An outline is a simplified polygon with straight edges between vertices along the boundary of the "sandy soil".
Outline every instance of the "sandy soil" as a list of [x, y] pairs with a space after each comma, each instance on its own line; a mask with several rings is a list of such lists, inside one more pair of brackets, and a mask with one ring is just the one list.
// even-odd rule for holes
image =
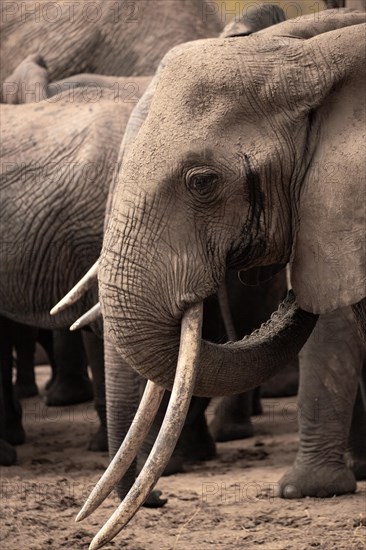
[[[357, 494], [324, 500], [309, 498], [302, 500], [287, 501], [273, 497], [276, 482], [293, 461], [297, 446], [296, 404], [294, 398], [264, 401], [264, 415], [255, 419], [256, 435], [253, 439], [218, 445], [218, 458], [213, 461], [187, 467], [187, 473], [164, 478], [157, 485], [170, 500], [164, 509], [156, 510], [141, 509], [123, 533], [105, 549], [153, 550], [260, 549], [266, 550], [366, 549], [366, 482], [359, 483]], [[28, 443], [18, 448], [18, 466], [1, 469], [1, 507], [0, 518], [1, 530], [0, 547], [5, 550], [86, 549], [93, 536], [117, 505], [117, 497], [110, 497], [96, 513], [79, 525], [73, 521], [90, 489], [102, 473], [108, 461], [106, 454], [91, 453], [86, 450], [88, 440], [97, 425], [92, 404], [63, 408], [46, 408], [39, 397], [23, 401], [24, 418]], [[37, 368], [38, 381], [42, 384], [47, 377], [47, 367]]]

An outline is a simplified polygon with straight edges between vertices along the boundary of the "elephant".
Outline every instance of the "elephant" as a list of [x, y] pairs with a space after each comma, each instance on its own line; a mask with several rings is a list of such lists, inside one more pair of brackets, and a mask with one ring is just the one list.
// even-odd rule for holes
[[132, 2], [105, 3], [88, 0], [74, 1], [62, 0], [55, 4], [31, 0], [25, 3], [20, 1], [3, 3], [1, 7], [1, 23], [2, 45], [0, 54], [1, 72], [1, 84], [30, 52], [38, 52], [46, 62], [51, 81], [59, 80], [78, 73], [95, 73], [117, 76], [144, 76], [153, 74], [164, 54], [175, 45], [194, 39], [217, 36], [223, 26], [212, 8], [212, 3], [207, 0], [153, 0], [136, 0]]
[[[48, 406], [59, 406], [76, 404], [92, 400], [93, 394], [91, 382], [88, 375], [86, 358], [81, 336], [77, 334], [72, 334], [66, 329], [59, 329], [54, 331], [40, 330], [34, 327], [12, 321], [3, 317], [2, 322], [2, 331], [0, 335], [0, 346], [13, 347], [16, 352], [16, 377], [15, 388], [18, 398], [25, 398], [34, 396], [38, 394], [38, 390], [35, 379], [34, 365], [35, 351], [37, 341], [43, 346], [48, 356], [52, 372], [51, 378], [47, 383], [45, 401]], [[10, 353], [8, 369], [12, 370], [12, 358]]]
[[[53, 328], [69, 326], [95, 299], [98, 289], [92, 288], [81, 302], [55, 318], [49, 315], [50, 308], [80, 277], [87, 265], [98, 257], [101, 246], [105, 199], [113, 182], [113, 173], [117, 160], [117, 147], [110, 147], [111, 143], [119, 144], [133, 102], [117, 106], [105, 102], [84, 106], [85, 124], [77, 115], [81, 101], [92, 103], [85, 95], [85, 87], [70, 98], [70, 94], [57, 96], [53, 106], [33, 106], [32, 129], [24, 143], [27, 150], [31, 144], [38, 171], [46, 173], [48, 179], [62, 178], [65, 184], [68, 177], [79, 184], [72, 189], [82, 201], [84, 219], [62, 195], [62, 185], [56, 190], [54, 214], [58, 213], [58, 236], [56, 229], [52, 234], [52, 248], [47, 245], [47, 238], [37, 246], [37, 235], [30, 233], [25, 240], [20, 234], [3, 239], [2, 255], [8, 262], [7, 273], [15, 273], [10, 294], [0, 282], [0, 311], [5, 315], [22, 322]], [[0, 52], [2, 84], [31, 50], [38, 52], [36, 61], [38, 66], [36, 74], [30, 72], [25, 64], [19, 81], [8, 82], [13, 88], [2, 90], [2, 98], [14, 103], [39, 101], [43, 96], [37, 95], [38, 90], [43, 91], [43, 78], [52, 81], [80, 72], [98, 72], [107, 75], [125, 75], [119, 82], [122, 88], [132, 80], [125, 76], [140, 75], [140, 83], [147, 83], [145, 75], [153, 74], [162, 56], [173, 46], [183, 41], [218, 35], [222, 25], [207, 0], [174, 0], [168, 3], [158, 0], [153, 4], [148, 0], [138, 0], [132, 5], [101, 5], [86, 0], [73, 3], [62, 1], [56, 5], [57, 21], [49, 14], [47, 5], [37, 2], [3, 4], [1, 21], [2, 45]], [[15, 213], [12, 203], [13, 193], [17, 194], [13, 178], [18, 178], [18, 184], [22, 186], [21, 175], [27, 174], [27, 166], [19, 167], [15, 162], [12, 167], [7, 166], [2, 192], [5, 198], [1, 205], [2, 211], [9, 207], [7, 216], [1, 216], [1, 235], [6, 235], [6, 220]], [[54, 155], [48, 158], [41, 142], [34, 141], [31, 136], [48, 116], [58, 117], [62, 130], [44, 125], [44, 137], [53, 139]], [[111, 414], [110, 420], [114, 425], [109, 446], [113, 455], [113, 447], [118, 448], [122, 433], [133, 417], [133, 412], [124, 418]], [[138, 385], [135, 381], [121, 391], [118, 387], [113, 398], [116, 406], [125, 403], [127, 407], [138, 399]], [[24, 116], [26, 106], [18, 105], [12, 120], [8, 119], [9, 127], [16, 128], [18, 137], [29, 123]], [[72, 213], [80, 225], [81, 232], [74, 236], [67, 221]], [[32, 264], [35, 268], [29, 278], [29, 286], [25, 290], [21, 272], [29, 273], [27, 266]], [[88, 135], [98, 139], [98, 145], [83, 149], [83, 143]], [[16, 221], [26, 214], [27, 206], [24, 201], [15, 215]], [[29, 194], [22, 199], [35, 200], [30, 188], [38, 174], [33, 173], [33, 181], [27, 180]], [[45, 212], [40, 212], [43, 230], [50, 226]], [[107, 95], [115, 102], [115, 91], [103, 90], [102, 96]], [[11, 148], [5, 147], [3, 153], [7, 163]], [[101, 322], [94, 322], [93, 329], [101, 333]], [[54, 274], [47, 272], [47, 261], [54, 267]], [[39, 190], [36, 203], [40, 209], [42, 194]], [[63, 163], [64, 174], [60, 174], [57, 167], [59, 162]], [[92, 185], [92, 193], [86, 193], [86, 181]], [[23, 89], [16, 88], [24, 79], [28, 82]], [[4, 107], [2, 114], [11, 118], [11, 112]], [[14, 152], [18, 148], [17, 138], [13, 135]], [[64, 143], [70, 144], [63, 160]], [[134, 92], [134, 98], [144, 91], [142, 87]], [[102, 181], [96, 171], [98, 165], [102, 170]], [[124, 111], [116, 122], [114, 118], [119, 110]], [[96, 8], [98, 23], [90, 12]], [[141, 41], [141, 20], [145, 39]], [[60, 138], [63, 132], [69, 132], [68, 137]], [[73, 104], [65, 111], [67, 100]], [[122, 371], [126, 365], [118, 359]], [[25, 251], [23, 244], [27, 242], [30, 248]], [[108, 130], [102, 123], [108, 120]], [[7, 181], [12, 181], [13, 185], [9, 189]], [[12, 92], [18, 99], [12, 101]], [[99, 139], [105, 143], [99, 148]], [[69, 266], [65, 272], [63, 265]]]
[[[119, 171], [98, 269], [99, 292], [105, 335], [113, 351], [149, 381], [128, 442], [118, 451], [118, 457], [98, 484], [98, 498], [93, 501], [92, 509], [103, 499], [128, 463], [122, 460], [124, 448], [135, 451], [141, 441], [132, 437], [154, 413], [161, 388], [173, 389], [165, 421], [154, 448], [134, 487], [116, 512], [92, 542], [91, 549], [99, 548], [114, 537], [135, 513], [158, 478], [181, 430], [191, 395], [227, 395], [251, 389], [276, 372], [279, 366], [299, 352], [313, 331], [319, 317], [335, 314], [347, 307], [362, 339], [366, 340], [365, 260], [363, 242], [365, 222], [363, 209], [362, 166], [364, 119], [364, 51], [365, 14], [344, 10], [320, 12], [315, 25], [313, 16], [304, 16], [261, 31], [247, 38], [207, 39], [174, 47], [163, 59], [153, 81], [137, 108], [143, 115]], [[292, 291], [268, 322], [242, 341], [221, 346], [201, 341], [202, 301], [217, 291], [228, 268], [243, 270], [290, 263]], [[355, 490], [355, 479], [343, 460], [352, 407], [341, 413], [342, 437], [322, 432], [322, 448], [320, 452], [318, 434], [300, 426], [303, 450], [314, 451], [310, 476], [316, 480], [316, 495], [327, 497]], [[361, 360], [349, 374], [349, 384], [328, 388], [350, 404], [354, 402]], [[313, 496], [307, 478], [309, 471], [303, 460], [288, 496]], [[88, 500], [77, 519], [85, 517], [90, 511]], [[304, 372], [303, 387], [311, 383]], [[299, 422], [309, 424], [306, 413]], [[328, 366], [323, 364], [325, 381]], [[347, 481], [340, 479], [341, 470]]]
[[[70, 345], [65, 349], [62, 345], [62, 340], [57, 337], [55, 355], [72, 370], [85, 359], [75, 354], [75, 342], [80, 340], [80, 334], [69, 334], [67, 328], [83, 310], [79, 306], [56, 317], [50, 316], [49, 311], [57, 298], [71, 287], [87, 266], [98, 257], [102, 240], [105, 204], [124, 129], [134, 104], [114, 101], [114, 93], [103, 88], [103, 98], [96, 103], [86, 102], [81, 90], [75, 91], [72, 102], [65, 92], [52, 103], [45, 102], [23, 105], [1, 105], [2, 137], [1, 234], [3, 238], [2, 263], [6, 268], [0, 279], [0, 307], [2, 314], [11, 319], [48, 329], [57, 329], [56, 334], [66, 333]], [[101, 425], [90, 444], [92, 448], [106, 447], [106, 415], [102, 369], [105, 365], [95, 364], [95, 350], [89, 359], [96, 381], [94, 392]], [[140, 93], [145, 89], [150, 79], [143, 77], [139, 79]], [[98, 289], [91, 289], [84, 306], [94, 300]], [[87, 345], [96, 346], [91, 335], [84, 335]], [[52, 216], [44, 201], [52, 199]], [[57, 127], [48, 125], [51, 116], [58, 121]], [[83, 377], [83, 370], [78, 367], [73, 376]], [[94, 323], [95, 330], [101, 335], [101, 323]], [[75, 270], [72, 265], [75, 260], [80, 264]], [[99, 142], [100, 137], [105, 143], [104, 148]], [[127, 78], [118, 81], [127, 82]]]
[[144, 86], [146, 77], [123, 78], [90, 73], [84, 73], [72, 75], [65, 79], [51, 82], [48, 68], [41, 54], [30, 54], [20, 63], [2, 85], [2, 102], [8, 104], [17, 105], [15, 104], [33, 103], [49, 99], [56, 102], [61, 98], [70, 102], [75, 100], [75, 90], [82, 88], [79, 92], [82, 96], [82, 100], [89, 102], [97, 102], [102, 97], [104, 89], [110, 89], [113, 93], [113, 100], [117, 102], [136, 103], [143, 92], [139, 91], [140, 78]]
[[[97, 85], [103, 88], [112, 88], [114, 101], [121, 99], [125, 100], [126, 87], [132, 83], [138, 86], [138, 93], [141, 95], [144, 86], [146, 87], [147, 79], [120, 79], [112, 77], [97, 75], [74, 75], [68, 78], [63, 81], [50, 83], [49, 78], [48, 69], [41, 56], [37, 55], [28, 56], [20, 65], [8, 79], [8, 83], [17, 84], [12, 89], [14, 93], [7, 96], [10, 103], [15, 104], [36, 100], [40, 100], [44, 97], [49, 98], [54, 97], [55, 91], [59, 92], [63, 90], [65, 93], [56, 98], [57, 102], [61, 101], [64, 105], [70, 98], [70, 94], [65, 91], [70, 92], [70, 84], [75, 85], [75, 87], [91, 85]], [[39, 84], [38, 88], [43, 94], [37, 97], [22, 93], [29, 88], [28, 79], [35, 84]], [[210, 450], [210, 442], [204, 447], [201, 440], [201, 446], [202, 450], [198, 454], [198, 458], [207, 458], [207, 450], [212, 455], [215, 451]], [[93, 378], [99, 375], [100, 369], [93, 368]], [[49, 327], [49, 321], [47, 315], [41, 322]], [[187, 435], [183, 438], [186, 442], [188, 437], [188, 447], [192, 448], [192, 443]], [[122, 98], [116, 94], [115, 84], [118, 84], [117, 91], [122, 91]], [[101, 384], [97, 383], [94, 389], [96, 393]], [[278, 12], [276, 17], [281, 17], [282, 12]], [[82, 338], [92, 338], [86, 334]], [[245, 413], [249, 421], [249, 415], [247, 410]], [[79, 98], [80, 100], [82, 91], [79, 91]], [[98, 351], [93, 355], [98, 357]], [[32, 66], [36, 69], [32, 72]], [[127, 399], [131, 399], [130, 393]], [[101, 420], [104, 416], [100, 414]], [[25, 80], [26, 85], [22, 86]], [[203, 432], [206, 430], [203, 425]], [[3, 93], [3, 98], [7, 95]], [[74, 94], [71, 99], [75, 99]], [[130, 90], [127, 90], [131, 96]], [[117, 428], [114, 432], [118, 432]]]

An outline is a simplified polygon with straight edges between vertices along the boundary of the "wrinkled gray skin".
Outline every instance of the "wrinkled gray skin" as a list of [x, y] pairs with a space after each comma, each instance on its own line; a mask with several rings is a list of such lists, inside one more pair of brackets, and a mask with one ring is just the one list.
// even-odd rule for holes
[[[7, 80], [3, 88], [7, 92], [2, 95], [9, 103], [16, 104], [37, 100], [46, 97], [50, 98], [54, 96], [55, 91], [65, 90], [63, 97], [64, 101], [71, 101], [74, 97], [72, 87], [87, 86], [91, 88], [91, 92], [95, 92], [95, 85], [102, 88], [112, 87], [114, 101], [130, 101], [136, 97], [136, 87], [140, 95], [139, 79], [119, 79], [98, 75], [75, 75], [62, 81], [49, 83], [49, 73], [40, 55], [30, 55], [17, 67], [12, 75]], [[114, 440], [112, 449], [116, 449], [121, 441], [121, 426], [117, 425], [120, 421], [125, 422], [125, 418], [130, 416], [110, 413], [111, 436]], [[208, 458], [209, 443], [204, 444], [200, 440], [201, 450], [197, 450], [197, 441], [193, 448], [192, 441], [188, 440], [188, 444], [195, 452], [197, 458]], [[275, 308], [280, 297], [277, 292], [266, 303], [267, 315]], [[134, 402], [133, 396], [128, 390], [129, 386], [123, 379], [123, 385], [125, 398], [128, 403]], [[79, 93], [79, 99], [90, 99], [90, 89]], [[101, 384], [95, 383], [94, 388], [97, 397], [96, 408], [103, 407], [102, 403], [98, 404], [98, 387], [100, 391]], [[243, 424], [243, 415], [241, 415], [241, 437], [246, 428]], [[93, 378], [99, 377], [99, 369], [93, 368], [93, 374]], [[98, 355], [98, 351], [89, 357], [93, 367], [93, 360]], [[31, 88], [29, 84], [31, 82], [34, 87], [35, 94], [27, 93]], [[244, 414], [249, 422], [249, 411], [245, 409]], [[260, 21], [256, 21], [256, 29], [263, 26]], [[246, 404], [246, 400], [241, 399], [241, 407]], [[84, 338], [90, 339], [92, 335], [85, 334]], [[132, 384], [136, 391], [137, 385], [136, 381]], [[187, 443], [187, 436], [183, 435], [183, 440]], [[120, 411], [123, 407], [121, 405], [115, 408]], [[254, 319], [251, 328], [257, 324]], [[225, 428], [230, 427], [227, 422]], [[92, 100], [96, 94], [92, 94]], [[127, 429], [123, 425], [123, 430]]]
[[[205, 0], [136, 0], [132, 2], [94, 2], [90, 0], [61, 0], [47, 11], [42, 2], [32, 1], [23, 2], [19, 0], [9, 3], [1, 3], [1, 28], [2, 42], [0, 55], [1, 83], [8, 77], [30, 52], [38, 52], [44, 59], [49, 70], [51, 81], [59, 80], [78, 73], [94, 73], [117, 76], [146, 75], [153, 74], [164, 54], [175, 45], [192, 39], [217, 36], [222, 27], [210, 2]], [[99, 11], [95, 10], [95, 5], [99, 6]]]
[[[341, 11], [320, 13], [315, 24], [312, 15], [284, 23], [243, 40], [239, 38], [205, 40], [175, 48], [166, 57], [140, 108], [147, 116], [123, 164], [104, 241], [98, 280], [106, 333], [116, 351], [141, 374], [170, 389], [174, 377], [181, 319], [187, 308], [216, 292], [228, 266], [243, 269], [291, 261], [292, 284], [299, 304], [291, 321], [282, 307], [267, 328], [234, 346], [216, 347], [203, 341], [195, 388], [195, 395], [220, 395], [244, 391], [262, 382], [279, 368], [281, 358], [293, 355], [306, 341], [318, 314], [337, 315], [337, 310], [350, 305], [365, 339], [365, 272], [362, 173], [364, 118], [364, 14]], [[319, 389], [325, 413], [339, 406], [339, 430], [323, 430], [323, 415], [319, 425], [323, 438], [309, 427], [314, 400], [305, 396], [314, 382], [313, 369], [307, 369], [301, 382], [300, 401], [307, 412], [300, 418], [301, 449], [294, 471], [280, 484], [283, 496], [329, 496], [355, 490], [355, 480], [343, 459], [362, 360], [356, 351], [352, 368], [347, 366], [347, 384], [328, 385], [332, 365], [322, 364], [323, 387]], [[311, 457], [311, 470], [304, 456]], [[321, 318], [319, 331], [327, 320]], [[335, 367], [336, 377], [343, 371]]]
[[[134, 103], [116, 100], [114, 93], [103, 89], [103, 98], [96, 103], [86, 102], [82, 90], [75, 91], [71, 99], [67, 92], [54, 99], [58, 101], [15, 106], [1, 105], [2, 135], [1, 234], [6, 236], [7, 247], [1, 252], [6, 255], [0, 263], [7, 266], [0, 280], [0, 307], [3, 314], [19, 321], [46, 328], [66, 328], [97, 300], [97, 289], [92, 289], [83, 300], [69, 311], [51, 318], [48, 311], [75, 283], [99, 256], [102, 239], [105, 205], [124, 129]], [[105, 405], [103, 375], [96, 359], [98, 353], [98, 348], [88, 356], [93, 371], [95, 402], [102, 424], [91, 444], [100, 447], [100, 439], [105, 437]], [[134, 80], [139, 83], [138, 94], [142, 94], [150, 79], [142, 77]], [[93, 343], [94, 334], [85, 335], [87, 347], [98, 347], [97, 341]], [[63, 357], [70, 367], [75, 369], [75, 353], [70, 357]], [[56, 356], [73, 350], [63, 349], [61, 341]], [[46, 202], [52, 198], [52, 209], [48, 208]], [[123, 84], [130, 79], [120, 78], [118, 82]], [[94, 329], [101, 334], [101, 328], [95, 324]], [[48, 123], [50, 119], [58, 121], [57, 125]], [[77, 335], [70, 335], [74, 340]]]
[[[55, 23], [48, 24], [49, 17], [25, 17], [21, 10], [24, 3], [16, 2], [10, 7], [2, 4], [2, 16], [1, 81], [6, 80], [30, 51], [38, 51], [45, 61], [51, 81], [81, 72], [121, 75], [152, 75], [162, 56], [173, 46], [184, 41], [217, 35], [222, 26], [207, 0], [182, 0], [164, 1], [138, 0], [132, 4], [121, 4], [121, 11], [116, 12], [108, 2], [102, 5], [102, 17], [98, 17], [98, 23], [85, 16], [85, 6], [94, 2], [75, 2], [70, 8], [70, 2], [60, 2], [57, 7], [62, 10], [62, 17]], [[75, 134], [83, 163], [88, 159], [108, 173], [83, 200], [83, 204], [99, 221], [87, 223], [88, 215], [73, 211], [71, 201], [63, 206], [64, 197], [56, 191], [56, 198], [59, 202], [58, 224], [45, 218], [42, 227], [52, 226], [59, 240], [51, 247], [56, 261], [55, 269], [42, 275], [49, 259], [50, 248], [46, 248], [47, 242], [31, 248], [31, 255], [38, 251], [39, 259], [30, 288], [19, 294], [21, 307], [13, 311], [11, 303], [5, 303], [4, 312], [22, 320], [42, 326], [68, 325], [97, 300], [96, 288], [75, 306], [55, 319], [50, 319], [48, 311], [83, 274], [98, 256], [101, 239], [101, 222], [104, 216], [105, 194], [112, 179], [112, 171], [116, 163], [115, 151], [105, 147], [120, 131], [121, 118], [115, 108], [107, 135], [98, 128], [94, 134], [97, 145], [91, 150], [82, 151], [82, 141], [92, 128], [91, 121], [84, 125], [77, 121], [84, 136], [70, 123], [70, 135]], [[134, 406], [138, 401], [138, 379], [129, 386], [123, 383], [123, 377], [115, 384], [113, 372], [122, 373], [125, 363], [111, 353], [106, 345], [105, 360], [115, 362], [107, 372], [106, 385], [111, 388], [107, 399], [110, 403], [109, 424], [114, 423], [116, 435], [111, 434], [109, 444], [112, 456], [121, 443], [121, 434], [125, 433], [134, 415]], [[71, 154], [63, 149], [60, 129], [49, 128], [48, 136], [60, 147], [56, 155], [46, 159], [46, 150], [40, 164], [48, 164], [57, 157], [67, 158], [67, 162], [77, 160], [77, 149]], [[6, 87], [6, 96], [19, 93], [22, 101], [35, 101], [44, 87], [30, 87], [20, 90]], [[73, 235], [67, 221], [72, 218], [80, 220], [80, 234]], [[45, 303], [37, 296], [44, 286], [51, 290]], [[86, 189], [85, 182], [79, 183], [88, 175], [76, 173], [76, 180], [82, 191]], [[133, 411], [127, 415], [114, 414], [113, 410], [121, 410], [122, 403]], [[59, 168], [54, 163], [48, 170], [50, 177], [59, 177]], [[26, 263], [24, 257], [10, 263], [10, 270]], [[27, 11], [40, 8], [39, 2], [27, 2]], [[31, 295], [31, 308], [24, 308], [26, 295]], [[61, 276], [57, 276], [65, 261], [66, 256], [69, 261]], [[98, 104], [93, 104], [90, 116], [95, 116]], [[20, 174], [16, 171], [8, 175], [11, 181]], [[132, 476], [131, 472], [125, 477], [128, 488]], [[40, 112], [33, 122], [39, 125]], [[37, 78], [45, 77], [40, 68]], [[69, 115], [76, 122], [76, 112]], [[19, 247], [14, 255], [21, 255]], [[37, 205], [37, 196], [31, 198]], [[74, 191], [78, 193], [79, 187], [75, 186]], [[15, 242], [11, 238], [11, 249]], [[62, 125], [62, 112], [59, 116]]]
[[[94, 103], [100, 100], [105, 90], [111, 90], [110, 99], [115, 102], [132, 104], [131, 109], [141, 96], [145, 88], [145, 84], [149, 81], [148, 77], [124, 77], [108, 76], [89, 73], [75, 74], [62, 80], [51, 82], [49, 70], [40, 54], [31, 54], [24, 59], [4, 82], [2, 86], [2, 101], [11, 105], [37, 102], [48, 99], [50, 103], [59, 101], [57, 95], [64, 93], [63, 97], [72, 103], [77, 89], [82, 88], [77, 95], [82, 101]], [[141, 89], [141, 81], [144, 87]]]
[[[292, 467], [280, 480], [280, 495], [289, 498], [308, 496], [322, 497], [356, 491], [356, 479], [366, 479], [365, 459], [366, 455], [365, 410], [359, 399], [355, 405], [357, 389], [361, 371], [366, 359], [366, 350], [360, 338], [351, 308], [343, 308], [334, 312], [321, 316], [312, 334], [300, 353], [300, 382], [298, 400], [298, 415], [300, 443], [296, 459]], [[348, 437], [352, 451], [347, 465], [345, 453], [348, 448]], [[350, 435], [353, 409], [353, 429]]]

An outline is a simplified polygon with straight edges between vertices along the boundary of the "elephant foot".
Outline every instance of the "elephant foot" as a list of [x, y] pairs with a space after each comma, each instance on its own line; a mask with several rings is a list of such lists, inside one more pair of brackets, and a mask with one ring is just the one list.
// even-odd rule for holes
[[352, 470], [357, 481], [361, 481], [366, 479], [366, 458], [363, 456], [349, 452], [346, 452], [346, 463], [348, 467]]
[[254, 436], [254, 429], [252, 423], [250, 419], [245, 422], [236, 423], [232, 422], [225, 422], [223, 423], [214, 421], [211, 425], [210, 428], [212, 435], [215, 441], [219, 442], [223, 442], [241, 439], [249, 438]]
[[104, 425], [100, 425], [96, 433], [92, 437], [90, 441], [88, 446], [88, 450], [94, 452], [104, 452], [108, 451], [108, 442], [107, 429]]
[[323, 498], [355, 492], [356, 488], [356, 480], [353, 472], [345, 466], [326, 465], [321, 467], [307, 466], [295, 463], [291, 469], [279, 480], [279, 496], [283, 498], [293, 498], [314, 497]]
[[38, 389], [37, 385], [33, 382], [32, 382], [28, 384], [23, 384], [17, 383], [15, 386], [15, 391], [18, 398], [29, 398], [38, 395]]
[[167, 503], [168, 499], [160, 498], [160, 496], [162, 492], [158, 490], [154, 490], [150, 492], [150, 493], [143, 504], [144, 507], [149, 508], [158, 508], [162, 507]]
[[16, 463], [17, 458], [17, 454], [15, 448], [6, 441], [4, 439], [0, 439], [0, 465], [3, 466], [10, 466]]
[[73, 380], [68, 382], [56, 380], [46, 395], [45, 400], [46, 405], [50, 407], [57, 406], [67, 406], [87, 402], [93, 400], [93, 391], [92, 384], [89, 378], [84, 377], [78, 380]]
[[184, 461], [193, 462], [198, 462], [210, 460], [216, 457], [216, 447], [215, 442], [208, 428], [205, 417], [204, 417], [191, 426], [187, 427], [182, 434], [180, 443], [180, 447]]
[[162, 474], [162, 476], [166, 476], [173, 475], [179, 473], [184, 473], [183, 457], [181, 453], [176, 453], [174, 452]]
[[6, 425], [5, 435], [4, 437], [7, 442], [12, 445], [19, 445], [24, 444], [25, 440], [25, 433], [24, 429], [22, 425], [21, 418], [15, 418], [10, 422], [8, 421]]

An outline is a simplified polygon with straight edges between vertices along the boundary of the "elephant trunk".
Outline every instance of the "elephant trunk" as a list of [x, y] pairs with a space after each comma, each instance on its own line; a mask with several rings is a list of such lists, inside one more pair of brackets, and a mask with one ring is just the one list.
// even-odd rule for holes
[[[263, 383], [296, 356], [310, 335], [316, 323], [318, 316], [304, 311], [298, 307], [294, 294], [291, 290], [278, 309], [267, 322], [249, 336], [240, 341], [221, 345], [214, 344], [206, 341], [202, 341], [200, 358], [194, 393], [197, 395], [214, 396], [229, 395], [251, 390]], [[165, 378], [159, 382], [166, 386], [170, 381]]]
[[[119, 449], [121, 442], [125, 437], [134, 418], [140, 398], [140, 377], [127, 366], [115, 352], [114, 347], [106, 338], [104, 341], [106, 372], [105, 370], [106, 382], [107, 420], [109, 453], [111, 460]], [[117, 484], [117, 492], [119, 497], [123, 499], [133, 484], [136, 473], [136, 462], [132, 458], [125, 474], [122, 480]], [[115, 486], [118, 480], [115, 480]]]

